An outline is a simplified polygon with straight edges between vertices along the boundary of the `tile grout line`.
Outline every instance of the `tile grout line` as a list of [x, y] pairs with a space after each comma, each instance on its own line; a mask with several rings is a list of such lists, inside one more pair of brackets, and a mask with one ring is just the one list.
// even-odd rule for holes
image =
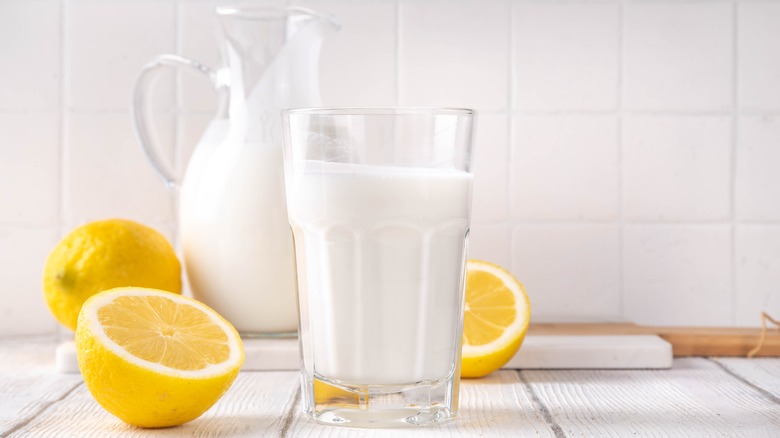
[[626, 225], [624, 207], [624, 168], [623, 164], [624, 152], [623, 129], [623, 81], [625, 72], [624, 65], [624, 8], [622, 2], [617, 2], [617, 9], [618, 42], [617, 47], [617, 69], [616, 100], [617, 118], [616, 122], [617, 162], [618, 169], [617, 180], [617, 196], [618, 218], [618, 286], [619, 290], [618, 307], [620, 317], [626, 318], [626, 298], [625, 273], [624, 246]]
[[[183, 113], [182, 92], [183, 81], [182, 80], [182, 70], [177, 68], [175, 71], [173, 96], [174, 100], [174, 140], [174, 145], [172, 157], [172, 170], [176, 173], [180, 153], [181, 123], [181, 119], [180, 115]], [[174, 50], [177, 55], [183, 56], [183, 26], [182, 7], [181, 0], [177, 0], [175, 3], [174, 19], [175, 23], [174, 42]]]
[[519, 380], [523, 383], [524, 387], [528, 393], [535, 408], [538, 409], [544, 420], [550, 428], [556, 438], [566, 437], [566, 435], [563, 431], [560, 425], [556, 422], [547, 406], [543, 404], [541, 400], [523, 374], [523, 370], [515, 370]]
[[59, 91], [59, 120], [60, 124], [59, 137], [58, 196], [59, 196], [57, 208], [57, 224], [56, 224], [58, 239], [64, 234], [63, 226], [65, 213], [66, 177], [67, 172], [66, 168], [68, 123], [67, 94], [66, 90], [68, 81], [67, 72], [67, 18], [66, 7], [68, 0], [61, 0], [60, 5], [60, 57], [59, 62], [60, 66]]
[[704, 358], [713, 363], [725, 372], [737, 380], [751, 388], [773, 403], [780, 405], [780, 397], [774, 394], [770, 391], [749, 380], [727, 366], [715, 358], [713, 357], [706, 357]]
[[[207, 116], [215, 114], [213, 111], [197, 110], [179, 110], [175, 109], [167, 110], [153, 109], [150, 114], [157, 116], [164, 116], [177, 117], [185, 115], [205, 115]], [[130, 113], [130, 109], [89, 109], [71, 108], [69, 113], [85, 115], [126, 115]], [[1, 108], [0, 113], [4, 112]]]
[[[591, 116], [615, 116], [620, 115], [651, 116], [698, 117], [723, 116], [730, 116], [734, 115], [759, 117], [768, 116], [780, 117], [780, 110], [743, 108], [735, 110], [674, 110], [670, 109], [662, 110], [629, 109], [613, 110], [588, 109], [582, 110], [571, 109], [549, 110], [536, 109], [532, 110], [522, 110], [490, 109], [480, 110], [480, 114], [489, 115], [538, 116], [574, 116], [578, 115]], [[70, 112], [78, 114], [125, 114], [130, 110], [105, 108], [101, 109], [79, 108], [71, 108]], [[47, 109], [0, 107], [0, 114], [36, 114], [57, 111], [57, 109]], [[213, 115], [212, 111], [194, 109], [162, 110], [154, 110], [154, 114], [171, 115]]]
[[[621, 221], [613, 219], [517, 219], [512, 222], [516, 224], [531, 225], [620, 225]], [[732, 225], [731, 220], [656, 220], [624, 220], [623, 224], [627, 225], [650, 226], [705, 226]], [[780, 220], [742, 220], [742, 221], [733, 222], [740, 225], [776, 225], [780, 224]], [[500, 225], [510, 222], [506, 220], [481, 220], [477, 222], [483, 225]]]
[[0, 433], [0, 438], [5, 438], [18, 431], [27, 425], [54, 405], [64, 400], [80, 386], [83, 384], [83, 381], [78, 381], [69, 389], [58, 398], [43, 404], [37, 411], [26, 418], [18, 422], [9, 429]]
[[[183, 79], [181, 69], [177, 68], [175, 71], [174, 84], [174, 110], [175, 108], [173, 131], [173, 146], [171, 166], [174, 177], [178, 177], [179, 161], [183, 155], [182, 151], [183, 127], [183, 119], [182, 115], [184, 111], [183, 107], [182, 96]], [[183, 18], [181, 0], [175, 1], [175, 19], [174, 50], [177, 55], [183, 56]], [[179, 197], [178, 182], [175, 190], [167, 190], [172, 198], [172, 227], [173, 229], [172, 244], [174, 248], [179, 248], [179, 209], [178, 209]]]
[[[547, 116], [615, 116], [624, 115], [654, 117], [687, 117], [694, 118], [701, 117], [724, 116], [729, 117], [735, 115], [741, 116], [764, 117], [769, 116], [780, 117], [780, 110], [754, 110], [750, 109], [705, 111], [701, 110], [692, 111], [662, 110], [574, 110], [489, 110], [480, 110], [480, 114], [487, 115], [532, 116], [542, 117]], [[155, 110], [154, 115], [169, 115], [173, 116], [188, 115], [213, 115], [213, 111], [191, 109]], [[77, 114], [127, 114], [129, 109], [103, 109], [71, 108], [70, 112]], [[17, 109], [0, 107], [0, 114], [10, 113], [33, 114], [52, 112], [58, 110], [34, 109]]]
[[508, 48], [509, 52], [508, 57], [509, 63], [507, 119], [507, 161], [506, 165], [507, 171], [507, 181], [506, 200], [508, 224], [508, 233], [509, 247], [509, 270], [516, 275], [520, 275], [520, 271], [516, 267], [517, 251], [515, 245], [515, 239], [516, 229], [519, 224], [514, 218], [514, 210], [515, 174], [512, 170], [515, 154], [516, 129], [517, 119], [514, 115], [515, 111], [514, 103], [517, 85], [516, 78], [517, 68], [517, 59], [515, 43], [516, 21], [515, 15], [517, 6], [513, 0], [509, 2], [509, 17]]
[[731, 303], [731, 323], [736, 325], [737, 314], [736, 306], [737, 298], [736, 267], [737, 269], [736, 254], [736, 237], [737, 221], [736, 202], [737, 156], [739, 105], [738, 80], [738, 21], [739, 7], [735, 0], [732, 7], [732, 34], [733, 38], [732, 45], [732, 104], [731, 127], [730, 150], [730, 194], [729, 198], [730, 218], [731, 223], [729, 236], [730, 242], [730, 267], [731, 273], [730, 277]]
[[[610, 110], [592, 109], [556, 109], [552, 110], [534, 109], [515, 110], [510, 113], [516, 115], [543, 116], [562, 116], [573, 115], [596, 116], [610, 116], [625, 115], [655, 117], [697, 117], [730, 116], [736, 114], [744, 116], [780, 116], [780, 110], [770, 110], [743, 108], [742, 109], [712, 110], [689, 110], [667, 109], [633, 109], [618, 108]], [[488, 113], [498, 114], [502, 111], [496, 110], [484, 111]]]
[[300, 383], [296, 388], [295, 392], [283, 416], [283, 419], [280, 430], [279, 435], [281, 438], [285, 438], [289, 436], [290, 430], [295, 418], [295, 413], [301, 398], [302, 389]]
[[395, 106], [400, 106], [401, 86], [401, 48], [402, 44], [401, 29], [401, 7], [400, 0], [395, 3], [394, 14], [395, 12], [395, 85]]
[[[68, 85], [70, 78], [69, 65], [70, 67], [69, 36], [70, 23], [68, 19], [69, 0], [61, 0], [60, 5], [60, 86], [59, 94], [60, 128], [59, 143], [58, 190], [57, 222], [56, 227], [58, 240], [62, 238], [68, 230], [64, 227], [68, 224], [66, 198], [69, 191], [68, 164], [70, 152], [68, 139], [70, 114], [68, 98]], [[67, 336], [65, 328], [58, 324], [54, 331], [60, 341]], [[70, 226], [79, 225], [76, 223], [71, 223]]]

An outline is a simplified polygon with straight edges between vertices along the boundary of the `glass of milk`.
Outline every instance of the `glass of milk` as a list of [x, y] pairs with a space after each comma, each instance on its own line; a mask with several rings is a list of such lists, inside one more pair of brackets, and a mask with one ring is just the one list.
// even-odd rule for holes
[[320, 423], [366, 427], [439, 424], [457, 417], [460, 371], [466, 243], [469, 231], [472, 189], [472, 110], [433, 108], [336, 108], [332, 109], [296, 109], [283, 112], [285, 180], [288, 211], [295, 247], [304, 405], [308, 415]]

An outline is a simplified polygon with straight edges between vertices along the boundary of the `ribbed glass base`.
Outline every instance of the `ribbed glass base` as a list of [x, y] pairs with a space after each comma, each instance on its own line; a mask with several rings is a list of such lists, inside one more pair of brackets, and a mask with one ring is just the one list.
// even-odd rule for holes
[[454, 377], [432, 382], [418, 382], [407, 385], [348, 385], [341, 382], [331, 381], [319, 376], [307, 377], [306, 373], [302, 371], [304, 401], [306, 412], [311, 418], [320, 423], [340, 426], [376, 428], [389, 427], [439, 425], [457, 418], [459, 379]]

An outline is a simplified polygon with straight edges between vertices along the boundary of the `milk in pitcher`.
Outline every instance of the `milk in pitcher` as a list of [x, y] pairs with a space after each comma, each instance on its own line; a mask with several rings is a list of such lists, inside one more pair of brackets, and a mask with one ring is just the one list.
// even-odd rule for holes
[[285, 205], [281, 146], [264, 145], [229, 140], [227, 121], [213, 121], [192, 156], [181, 190], [180, 207], [180, 228], [186, 270], [191, 288], [197, 292], [197, 298], [207, 303], [228, 320], [243, 334], [296, 332], [297, 328], [297, 306], [294, 293], [294, 267], [293, 246]]
[[[215, 11], [222, 64], [219, 68], [212, 68], [197, 61], [171, 54], [157, 56], [143, 67], [135, 81], [132, 103], [133, 120], [139, 140], [149, 160], [170, 188], [179, 189], [179, 228], [183, 259], [192, 296], [218, 311], [244, 336], [294, 336], [298, 327], [295, 288], [293, 245], [285, 208], [280, 111], [286, 108], [319, 105], [318, 76], [319, 52], [324, 37], [338, 29], [338, 23], [333, 18], [302, 7], [243, 6], [218, 6]], [[150, 98], [156, 76], [167, 68], [185, 68], [209, 80], [217, 94], [218, 107], [213, 121], [196, 147], [181, 184], [177, 174], [164, 160], [150, 128]]]

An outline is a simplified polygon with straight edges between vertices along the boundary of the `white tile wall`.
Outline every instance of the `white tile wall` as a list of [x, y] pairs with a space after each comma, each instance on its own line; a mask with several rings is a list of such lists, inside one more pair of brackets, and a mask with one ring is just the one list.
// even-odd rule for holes
[[512, 242], [513, 258], [512, 270], [524, 285], [531, 301], [533, 321], [539, 322], [564, 320], [583, 321], [614, 321], [620, 318], [621, 291], [620, 286], [620, 229], [617, 225], [572, 224], [543, 224], [539, 225], [520, 225], [515, 228]]
[[489, 111], [506, 110], [508, 106], [509, 77], [509, 2], [498, 0], [483, 1], [477, 0], [449, 2], [415, 2], [410, 0], [400, 2], [399, 28], [400, 52], [398, 77], [399, 85], [399, 103], [406, 106], [447, 106], [473, 108]]
[[629, 320], [642, 324], [686, 326], [717, 326], [733, 320], [734, 310], [731, 227], [727, 225], [669, 225], [643, 224], [624, 226], [623, 247], [623, 285], [624, 314]]
[[337, 2], [300, 1], [294, 3], [333, 15], [341, 25], [340, 30], [326, 39], [323, 44], [321, 55], [320, 77], [322, 101], [325, 106], [392, 106], [396, 104], [397, 75], [397, 44], [396, 31], [398, 23], [397, 14], [398, 6], [391, 1], [357, 2], [353, 1]]
[[[78, 109], [103, 110], [127, 110], [133, 82], [140, 68], [156, 54], [175, 52], [175, 28], [176, 2], [172, 0], [104, 1], [98, 0], [73, 0], [66, 3], [65, 14], [65, 44], [67, 56], [65, 63], [68, 68], [66, 88], [68, 107]], [[166, 76], [167, 81], [163, 85], [167, 92], [158, 93], [154, 109], [167, 110], [172, 109], [174, 92], [172, 76]]]
[[[62, 218], [68, 229], [88, 221], [113, 217], [121, 217], [151, 223], [167, 223], [173, 220], [173, 194], [168, 191], [147, 161], [133, 134], [129, 114], [73, 114], [69, 116], [68, 136], [65, 141], [67, 152], [64, 162], [63, 192], [64, 206]], [[169, 134], [160, 136], [161, 144], [173, 146], [173, 119], [169, 117], [158, 117], [159, 132]], [[171, 152], [162, 155], [170, 161]]]
[[[535, 321], [627, 319], [646, 324], [717, 325], [757, 325], [760, 310], [780, 316], [780, 98], [780, 2], [773, 0], [562, 0], [551, 2], [536, 0], [248, 0], [241, 3], [296, 4], [338, 16], [343, 28], [323, 43], [320, 82], [325, 105], [406, 105], [465, 106], [477, 109], [474, 217], [470, 240], [471, 256], [496, 262], [511, 269], [529, 289]], [[228, 0], [0, 0], [0, 5], [0, 203], [0, 332], [8, 336], [57, 332], [41, 298], [40, 279], [44, 258], [59, 236], [87, 220], [119, 215], [148, 223], [175, 240], [174, 199], [146, 161], [134, 137], [129, 116], [129, 95], [137, 70], [158, 53], [179, 53], [216, 67], [219, 62], [212, 7]], [[161, 152], [180, 175], [216, 103], [210, 86], [202, 77], [181, 72], [162, 76], [153, 93]]]
[[777, 289], [780, 282], [780, 225], [742, 225], [736, 228], [735, 249], [735, 287], [737, 292], [735, 304], [735, 321], [737, 325], [754, 326], [758, 324], [761, 312], [766, 312], [771, 315], [777, 315], [780, 311], [780, 294]]
[[493, 263], [509, 268], [511, 267], [511, 242], [510, 235], [511, 231], [509, 225], [505, 223], [495, 224], [480, 222], [475, 222], [472, 226], [470, 232], [468, 249], [470, 258], [482, 260], [487, 260]]
[[0, 223], [21, 226], [56, 226], [59, 219], [59, 186], [60, 178], [59, 115], [54, 111], [30, 113], [0, 113], [0, 136], [3, 146], [0, 150], [0, 199], [2, 203], [0, 210]]
[[732, 128], [732, 117], [724, 116], [628, 116], [623, 118], [622, 131], [623, 157], [623, 182], [624, 214], [628, 219], [641, 220], [696, 221], [723, 220], [729, 218], [731, 193], [730, 187]]
[[744, 108], [780, 110], [780, 107], [780, 53], [780, 2], [774, 1], [767, 2], [747, 2], [740, 4], [737, 25], [739, 30], [737, 39], [738, 49], [738, 61], [737, 66], [739, 94], [739, 105]]
[[187, 165], [191, 156], [209, 125], [212, 120], [212, 114], [183, 114], [178, 121], [179, 126], [178, 130], [180, 134], [177, 139], [178, 145], [176, 159], [176, 176], [178, 181], [181, 181], [185, 175]]
[[504, 221], [508, 219], [509, 159], [509, 117], [501, 115], [478, 114], [475, 123], [474, 150], [474, 169], [475, 179], [473, 191], [473, 220], [478, 222], [487, 221]]
[[3, 60], [0, 72], [0, 108], [27, 109], [59, 109], [59, 87], [61, 72], [61, 46], [60, 42], [61, 26], [60, 16], [61, 12], [59, 0], [30, 2], [29, 0], [4, 1], [0, 6], [0, 50]]
[[751, 221], [772, 220], [776, 221], [780, 220], [780, 197], [777, 192], [780, 185], [780, 114], [770, 116], [745, 116], [739, 118], [736, 157], [736, 213], [738, 218]]
[[512, 206], [513, 216], [520, 219], [543, 220], [615, 220], [618, 214], [618, 129], [616, 117], [610, 115], [545, 115], [541, 116], [519, 116], [514, 121], [515, 137], [512, 161]]
[[[218, 24], [214, 14], [214, 9], [217, 4], [216, 0], [206, 2], [184, 2], [179, 5], [178, 24], [178, 54], [199, 62], [212, 68], [218, 68], [220, 63], [220, 56], [217, 42]], [[180, 91], [179, 96], [181, 109], [188, 111], [198, 111], [211, 112], [215, 110], [217, 101], [213, 85], [202, 75], [191, 72], [181, 72]]]
[[619, 6], [617, 2], [595, 3], [530, 2], [517, 4], [514, 10], [514, 41], [515, 109], [531, 110], [592, 109], [611, 110], [617, 107], [619, 38]]
[[623, 38], [623, 97], [625, 107], [635, 109], [670, 110], [721, 110], [730, 108], [733, 102], [734, 42], [733, 21], [734, 3], [724, 1], [692, 2], [673, 2], [628, 2], [624, 3]]
[[56, 333], [57, 324], [49, 312], [40, 287], [46, 257], [58, 240], [57, 227], [27, 228], [0, 226], [0, 298], [0, 332], [5, 337], [9, 335], [38, 335]]

